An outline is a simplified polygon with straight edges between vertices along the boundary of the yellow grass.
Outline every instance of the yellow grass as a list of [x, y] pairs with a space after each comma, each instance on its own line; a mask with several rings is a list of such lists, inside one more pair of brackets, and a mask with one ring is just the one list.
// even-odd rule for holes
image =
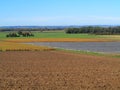
[[11, 42], [0, 42], [0, 51], [36, 51], [49, 50], [55, 50], [52, 48], [45, 47], [43, 46], [39, 46], [29, 45], [17, 43]]
[[102, 39], [104, 38], [100, 39], [95, 38], [93, 39], [88, 39], [74, 38], [28, 38], [24, 39], [7, 39], [4, 41], [15, 42], [100, 42], [113, 41], [110, 39]]

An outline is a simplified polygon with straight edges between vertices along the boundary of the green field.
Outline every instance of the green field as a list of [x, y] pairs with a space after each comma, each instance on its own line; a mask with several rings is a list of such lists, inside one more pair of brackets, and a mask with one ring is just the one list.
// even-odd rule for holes
[[18, 39], [21, 38], [83, 38], [90, 39], [94, 38], [95, 39], [96, 38], [97, 39], [101, 38], [99, 39], [109, 39], [113, 41], [120, 41], [120, 35], [101, 35], [87, 34], [67, 34], [63, 31], [48, 31], [44, 32], [31, 32], [36, 36], [32, 37], [21, 37], [23, 36], [19, 37], [13, 37], [9, 38], [11, 37], [7, 38], [6, 37], [6, 35], [10, 32], [0, 32], [0, 37], [1, 41], [2, 39], [8, 39], [11, 38], [9, 39], [15, 38], [13, 39], [18, 38]]
[[6, 38], [6, 36], [7, 32], [0, 32], [0, 39], [2, 39]]
[[[100, 38], [101, 36], [100, 35], [96, 35], [84, 34], [67, 34], [64, 32], [34, 32], [32, 33], [36, 36], [32, 37], [16, 37], [17, 38]], [[6, 34], [8, 34], [8, 32], [0, 32], [0, 39], [6, 39]], [[13, 37], [12, 36], [12, 38], [13, 38]], [[14, 37], [14, 38], [15, 38], [15, 37]]]
[[94, 35], [82, 34], [67, 34], [63, 32], [43, 32], [41, 33], [34, 33], [35, 35], [35, 37], [40, 38], [96, 38], [97, 36], [97, 38], [101, 36]]

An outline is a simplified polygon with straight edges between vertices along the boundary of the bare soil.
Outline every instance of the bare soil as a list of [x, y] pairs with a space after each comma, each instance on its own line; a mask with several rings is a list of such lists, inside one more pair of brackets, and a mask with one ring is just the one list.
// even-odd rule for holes
[[12, 52], [0, 52], [0, 90], [120, 90], [120, 60], [117, 58], [112, 58], [100, 56], [96, 56], [80, 54], [76, 54], [60, 51], [23, 51], [17, 52], [10, 51]]

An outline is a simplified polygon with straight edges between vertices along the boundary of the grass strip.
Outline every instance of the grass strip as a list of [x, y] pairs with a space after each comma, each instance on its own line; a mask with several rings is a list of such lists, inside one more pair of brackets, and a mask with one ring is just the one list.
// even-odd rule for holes
[[104, 53], [94, 52], [88, 51], [76, 50], [72, 50], [68, 49], [70, 50], [61, 48], [56, 48], [56, 50], [61, 51], [69, 52], [72, 53], [83, 54], [97, 56], [102, 56], [116, 58], [120, 58], [120, 54], [110, 54]]

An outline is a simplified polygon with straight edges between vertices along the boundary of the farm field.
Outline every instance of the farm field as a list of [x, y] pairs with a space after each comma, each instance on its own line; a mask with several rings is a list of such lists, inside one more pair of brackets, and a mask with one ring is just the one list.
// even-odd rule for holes
[[0, 59], [0, 90], [120, 90], [120, 13], [118, 10], [120, 7], [120, 0], [73, 0], [1, 0], [0, 5]]
[[99, 35], [79, 34], [66, 34], [63, 32], [43, 32], [38, 33], [34, 32], [35, 36], [36, 37], [27, 37], [7, 38], [5, 37], [6, 33], [0, 33], [0, 90], [120, 90], [120, 65], [119, 54], [117, 55], [104, 55], [98, 56], [97, 54], [85, 53], [76, 53], [63, 50], [56, 50], [53, 48], [48, 47], [44, 46], [40, 46], [23, 44], [25, 42], [33, 42], [31, 43], [38, 42], [61, 42], [59, 43], [66, 42], [77, 42], [75, 43], [84, 42], [103, 42], [120, 41], [119, 36], [120, 35], [112, 36]]
[[[32, 33], [36, 36], [34, 37], [28, 37], [31, 38], [100, 38], [100, 36], [99, 35], [95, 35], [81, 34], [67, 34], [63, 31], [59, 32], [61, 31], [53, 31], [55, 32], [51, 31], [47, 31], [49, 32], [34, 32]], [[8, 32], [0, 32], [0, 39], [6, 39], [6, 34], [10, 33]], [[15, 37], [18, 38], [26, 38], [24, 37]]]
[[[85, 38], [83, 39], [83, 38], [25, 38], [25, 39], [23, 39], [21, 38], [21, 39], [13, 38], [13, 39], [6, 39], [2, 41], [6, 41], [6, 42], [16, 42], [16, 43], [24, 43], [24, 42], [113, 42], [113, 41], [116, 41], [116, 40], [112, 40], [112, 39], [100, 39], [100, 38]], [[119, 41], [117, 40], [117, 41]]]
[[19, 43], [7, 42], [0, 41], [0, 51], [39, 51], [43, 50], [41, 51], [48, 50], [55, 50], [53, 48], [49, 48], [44, 46], [40, 46], [28, 45]]
[[111, 41], [109, 42], [116, 41], [120, 41], [120, 36], [118, 35], [101, 35], [85, 34], [67, 34], [63, 31], [55, 31], [57, 32], [53, 31], [55, 32], [51, 31], [47, 31], [49, 32], [34, 32], [32, 33], [36, 36], [32, 37], [12, 37], [6, 38], [6, 34], [7, 36], [8, 32], [0, 32], [0, 40], [10, 41], [19, 42], [102, 42]]
[[120, 61], [118, 58], [114, 58], [101, 56], [96, 56], [81, 54], [77, 54], [68, 52], [58, 51], [23, 51], [21, 52], [16, 51], [12, 52], [0, 52], [0, 90], [28, 90], [26, 89], [33, 90], [120, 90]]

